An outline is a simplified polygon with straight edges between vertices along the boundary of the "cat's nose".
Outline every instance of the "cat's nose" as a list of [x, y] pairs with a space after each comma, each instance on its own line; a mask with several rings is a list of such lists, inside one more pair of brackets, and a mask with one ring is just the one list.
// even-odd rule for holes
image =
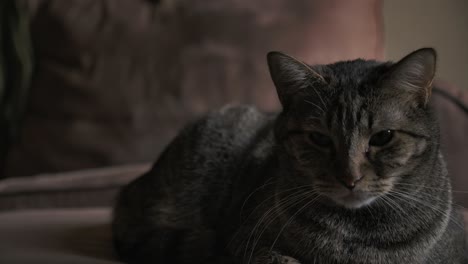
[[347, 189], [352, 190], [356, 187], [356, 184], [364, 177], [360, 176], [356, 177], [348, 176], [350, 177], [346, 177], [338, 178], [338, 180], [341, 184], [347, 188]]

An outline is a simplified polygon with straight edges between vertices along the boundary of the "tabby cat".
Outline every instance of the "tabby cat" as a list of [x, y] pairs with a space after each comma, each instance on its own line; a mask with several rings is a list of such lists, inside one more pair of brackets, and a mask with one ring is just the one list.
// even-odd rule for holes
[[270, 72], [283, 108], [280, 114], [266, 114], [248, 106], [227, 106], [186, 127], [168, 147], [150, 171], [124, 188], [120, 194], [114, 213], [113, 232], [116, 249], [123, 260], [129, 263], [301, 263], [305, 264], [398, 263], [468, 263], [465, 257], [463, 223], [460, 213], [452, 207], [451, 186], [440, 150], [438, 125], [428, 104], [435, 72], [436, 54], [432, 48], [424, 48], [411, 53], [397, 63], [357, 60], [310, 66], [282, 53], [272, 52], [267, 55]]

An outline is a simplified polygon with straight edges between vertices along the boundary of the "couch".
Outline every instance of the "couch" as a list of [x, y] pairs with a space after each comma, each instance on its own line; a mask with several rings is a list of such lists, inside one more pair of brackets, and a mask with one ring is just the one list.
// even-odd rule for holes
[[[366, 0], [355, 2], [345, 0], [313, 1], [263, 0], [156, 1], [144, 0], [17, 0], [17, 7], [25, 13], [29, 28], [22, 31], [31, 42], [32, 73], [27, 81], [19, 82], [27, 89], [24, 109], [18, 112], [21, 118], [10, 124], [16, 131], [9, 139], [0, 176], [0, 263], [118, 263], [113, 251], [109, 226], [113, 201], [120, 187], [148, 170], [159, 154], [184, 124], [225, 103], [252, 103], [266, 111], [275, 111], [280, 108], [267, 71], [265, 53], [271, 50], [281, 50], [304, 59], [311, 64], [358, 58], [384, 60], [382, 5], [381, 0]], [[468, 150], [468, 93], [439, 80], [431, 101], [439, 118], [442, 129], [442, 147], [447, 160], [454, 188], [456, 204], [468, 206], [468, 181], [466, 177]]]

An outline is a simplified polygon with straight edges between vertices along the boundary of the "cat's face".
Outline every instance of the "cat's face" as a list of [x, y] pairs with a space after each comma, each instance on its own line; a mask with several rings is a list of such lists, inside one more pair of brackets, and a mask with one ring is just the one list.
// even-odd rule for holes
[[310, 185], [313, 190], [340, 205], [349, 208], [358, 208], [369, 204], [379, 197], [397, 188], [397, 183], [412, 173], [424, 159], [424, 154], [433, 143], [432, 139], [437, 132], [426, 107], [434, 71], [435, 55], [433, 50], [425, 49], [409, 55], [397, 64], [380, 64], [375, 62], [359, 60], [312, 68], [284, 55], [276, 53], [269, 57], [270, 70], [284, 108], [276, 127], [276, 137], [285, 150], [297, 173], [287, 176], [298, 185]]

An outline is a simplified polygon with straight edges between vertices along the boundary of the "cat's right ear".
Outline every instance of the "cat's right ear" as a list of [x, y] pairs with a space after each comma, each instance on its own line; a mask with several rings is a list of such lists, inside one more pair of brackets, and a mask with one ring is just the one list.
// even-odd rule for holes
[[280, 101], [284, 108], [288, 106], [294, 94], [303, 89], [307, 88], [311, 83], [320, 82], [326, 83], [325, 79], [319, 74], [306, 64], [290, 56], [280, 52], [273, 51], [267, 54], [267, 58], [270, 74], [276, 88]]

